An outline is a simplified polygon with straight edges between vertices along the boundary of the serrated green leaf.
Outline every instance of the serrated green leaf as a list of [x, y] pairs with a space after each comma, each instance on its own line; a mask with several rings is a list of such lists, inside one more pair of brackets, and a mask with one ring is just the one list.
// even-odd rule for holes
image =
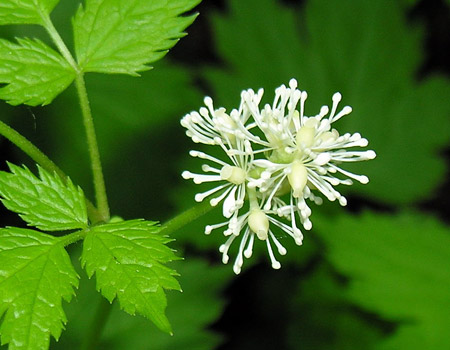
[[394, 216], [366, 213], [361, 216], [341, 216], [335, 219], [326, 217], [316, 218], [315, 227], [326, 244], [328, 258], [341, 272], [350, 277], [348, 298], [359, 305], [389, 320], [400, 322], [400, 326], [391, 338], [379, 345], [381, 349], [444, 349], [450, 347], [450, 337], [448, 330], [450, 323], [450, 271], [448, 267], [450, 260], [450, 230], [434, 219], [418, 214], [405, 214]]
[[160, 0], [149, 1], [141, 0], [86, 0], [85, 8], [80, 7], [73, 21], [75, 49], [80, 67], [87, 72], [119, 73], [135, 75], [140, 71], [149, 70], [148, 64], [159, 59], [184, 35], [183, 30], [193, 22], [195, 15], [182, 17], [183, 13], [192, 9], [201, 0], [176, 0], [172, 1]]
[[67, 320], [62, 307], [62, 299], [70, 301], [74, 293], [73, 287], [78, 287], [78, 278], [68, 255], [59, 239], [33, 230], [14, 228], [0, 229], [0, 319], [3, 318], [0, 328], [2, 344], [9, 344], [9, 350], [39, 350], [48, 349], [50, 341], [50, 335], [58, 339]]
[[58, 4], [59, 0], [2, 0], [0, 3], [0, 25], [11, 24], [43, 24], [43, 16], [48, 16], [57, 4]]
[[221, 106], [225, 100], [227, 108], [239, 106], [239, 92], [243, 89], [264, 87], [270, 97], [274, 87], [287, 83], [292, 76], [298, 79], [300, 89], [308, 91], [305, 109], [307, 115], [317, 114], [322, 104], [330, 105], [332, 93], [341, 91], [343, 98], [342, 106], [347, 103], [353, 107], [353, 113], [341, 119], [336, 127], [341, 132], [359, 132], [370, 141], [370, 147], [377, 152], [377, 160], [348, 167], [351, 171], [367, 174], [372, 182], [366, 186], [359, 185], [350, 187], [350, 191], [367, 194], [379, 200], [399, 204], [409, 203], [425, 197], [442, 180], [445, 170], [443, 159], [438, 156], [438, 150], [448, 144], [450, 133], [450, 85], [448, 79], [437, 77], [429, 77], [417, 83], [415, 76], [423, 61], [421, 36], [424, 28], [409, 26], [402, 6], [397, 1], [381, 0], [310, 0], [302, 8], [282, 6], [281, 1], [269, 0], [230, 0], [229, 16], [219, 15], [213, 17], [216, 45], [226, 67], [218, 69], [204, 69], [208, 82], [215, 90], [219, 101], [216, 105]]
[[[115, 302], [113, 306], [99, 344], [95, 349], [102, 350], [145, 349], [172, 350], [208, 350], [215, 349], [223, 337], [210, 329], [210, 325], [219, 319], [225, 306], [225, 300], [223, 294], [228, 282], [234, 278], [234, 274], [228, 267], [221, 265], [212, 265], [202, 259], [190, 257], [186, 257], [186, 260], [175, 262], [174, 266], [180, 273], [180, 282], [183, 286], [183, 293], [173, 292], [167, 293], [168, 304], [167, 315], [173, 327], [174, 336], [171, 337], [151, 325], [146, 318], [138, 316], [131, 316], [122, 312]], [[95, 282], [82, 276], [76, 299], [65, 308], [67, 316], [70, 321], [60, 340], [51, 347], [52, 350], [79, 349], [84, 337], [93, 321], [94, 313], [86, 314], [85, 310], [94, 308], [98, 300], [95, 294]], [[77, 262], [77, 254], [72, 260]]]
[[171, 289], [180, 290], [179, 284], [173, 276], [177, 275], [173, 269], [168, 268], [164, 264], [177, 259], [172, 250], [165, 245], [172, 240], [158, 234], [159, 228], [155, 223], [141, 220], [133, 220], [115, 223], [111, 223], [93, 227], [88, 233], [84, 241], [81, 260], [89, 277], [96, 273], [97, 287], [106, 298], [111, 302], [117, 297], [123, 310], [133, 315], [137, 312], [152, 320], [157, 327], [166, 332], [171, 332], [171, 327], [164, 313], [167, 303], [165, 294], [163, 289]]
[[69, 86], [75, 77], [75, 73], [73, 69], [60, 54], [39, 40], [25, 39], [17, 39], [17, 44], [7, 40], [0, 39], [0, 83], [7, 84], [0, 88], [0, 98], [13, 105], [24, 104], [33, 106], [49, 104], [54, 98]]
[[185, 261], [174, 264], [181, 275], [180, 280], [183, 286], [183, 293], [169, 293], [167, 313], [173, 327], [174, 337], [168, 337], [164, 334], [148, 327], [146, 320], [138, 317], [119, 317], [118, 311], [113, 311], [112, 318], [105, 330], [105, 344], [114, 344], [108, 348], [118, 350], [126, 348], [141, 349], [149, 348], [148, 344], [152, 344], [153, 348], [161, 350], [184, 350], [188, 349], [203, 350], [215, 349], [219, 342], [221, 337], [207, 328], [218, 319], [224, 307], [224, 302], [220, 296], [220, 292], [223, 292], [226, 285], [233, 277], [232, 271], [224, 266], [209, 266], [206, 261], [186, 257]]
[[21, 218], [30, 225], [46, 231], [55, 231], [86, 228], [88, 224], [87, 213], [84, 194], [81, 188], [75, 186], [68, 178], [65, 184], [57, 174], [51, 174], [45, 170], [38, 166], [39, 172], [39, 179], [26, 167], [22, 168], [9, 163], [11, 173], [5, 172], [0, 172], [0, 199], [6, 208], [19, 214]]

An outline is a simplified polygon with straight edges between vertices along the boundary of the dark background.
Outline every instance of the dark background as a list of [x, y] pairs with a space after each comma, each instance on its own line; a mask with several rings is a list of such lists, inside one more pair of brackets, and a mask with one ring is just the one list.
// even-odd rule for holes
[[[100, 145], [105, 145], [104, 167], [112, 211], [126, 218], [143, 217], [164, 222], [192, 204], [192, 197], [184, 196], [183, 184], [179, 174], [183, 164], [189, 164], [186, 155], [191, 145], [177, 121], [182, 114], [200, 107], [203, 95], [215, 95], [214, 89], [202, 73], [204, 66], [221, 67], [226, 64], [216, 50], [211, 25], [211, 14], [228, 13], [228, 1], [205, 1], [195, 9], [201, 14], [187, 30], [188, 34], [170, 52], [164, 60], [187, 71], [193, 95], [172, 96], [185, 110], [173, 106], [169, 120], [157, 124], [150, 135], [137, 131], [131, 127], [123, 132], [125, 140], [115, 138], [106, 142], [108, 131], [101, 131], [99, 135]], [[287, 263], [279, 272], [270, 269], [266, 259], [256, 260], [237, 277], [227, 277], [229, 282], [216, 293], [223, 299], [223, 310], [217, 310], [217, 317], [206, 328], [221, 335], [223, 342], [215, 348], [220, 350], [259, 349], [334, 349], [333, 340], [344, 339], [342, 349], [353, 349], [351, 342], [352, 334], [343, 336], [339, 324], [348, 318], [338, 318], [333, 328], [333, 320], [321, 321], [332, 315], [330, 308], [351, 318], [356, 318], [380, 336], [391, 335], [397, 328], [397, 323], [346, 302], [323, 302], [293, 304], [292, 300], [299, 291], [298, 280], [319, 276], [325, 268], [339, 287], [346, 287], [348, 279], [327, 262], [322, 254], [315, 252], [300, 264]], [[64, 108], [73, 109], [68, 100], [57, 99], [51, 112], [47, 107], [9, 107], [3, 103], [0, 110], [10, 124], [33, 141], [54, 158], [87, 192], [91, 195], [89, 167], [86, 156], [80, 156], [82, 141], [69, 137], [66, 131], [78, 128], [63, 119], [72, 116]], [[424, 25], [425, 34], [422, 40], [424, 55], [423, 61], [415, 75], [415, 80], [420, 81], [431, 75], [450, 76], [450, 7], [448, 2], [435, 0], [422, 0], [411, 6], [404, 5], [404, 12], [409, 25]], [[446, 178], [428, 197], [412, 203], [411, 208], [435, 215], [448, 224], [450, 220], [449, 178], [450, 150], [448, 146], [437, 150], [446, 161]], [[348, 210], [355, 213], [367, 210], [383, 213], [396, 213], [400, 209], [394, 205], [365, 196], [350, 194]], [[220, 255], [210, 247], [203, 249], [200, 244], [179, 237], [181, 245], [177, 247], [188, 258], [205, 260], [215, 268], [220, 262]], [[2, 139], [0, 143], [2, 158], [16, 164], [32, 164], [13, 145]], [[297, 316], [293, 311], [300, 312], [305, 323], [298, 334], [302, 342], [294, 342], [287, 336]], [[3, 225], [25, 226], [17, 216], [1, 208], [0, 217]], [[304, 7], [304, 1], [284, 0], [287, 7]], [[91, 86], [88, 79], [88, 90], [103, 86], [101, 81], [93, 81]], [[185, 202], [181, 206], [176, 203], [181, 193]], [[201, 235], [201, 232], [186, 231], [186, 235]], [[7, 167], [4, 161], [0, 166], [4, 171]], [[127, 99], [133, 100], [134, 90]], [[155, 75], [161, 66], [156, 64]], [[74, 345], [68, 341], [66, 349]], [[66, 7], [75, 7], [71, 1]], [[165, 71], [162, 62], [161, 75]], [[61, 345], [66, 341], [63, 336]]]

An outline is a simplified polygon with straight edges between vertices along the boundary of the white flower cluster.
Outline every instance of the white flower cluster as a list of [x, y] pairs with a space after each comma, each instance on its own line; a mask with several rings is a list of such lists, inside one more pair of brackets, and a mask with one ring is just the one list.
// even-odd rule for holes
[[229, 238], [220, 247], [223, 263], [227, 263], [229, 259], [228, 251], [232, 243], [239, 237], [240, 243], [233, 269], [236, 274], [240, 273], [245, 258], [251, 258], [255, 238], [265, 242], [274, 270], [281, 267], [274, 254], [273, 245], [281, 256], [287, 252], [271, 229], [277, 227], [293, 238], [296, 244], [301, 245], [303, 237], [301, 227], [309, 231], [313, 225], [310, 220], [311, 210], [306, 200], [321, 204], [320, 194], [331, 201], [338, 200], [344, 207], [348, 201], [334, 187], [340, 184], [351, 185], [354, 179], [364, 184], [369, 181], [366, 176], [354, 174], [341, 168], [341, 163], [373, 159], [376, 155], [374, 151], [354, 151], [353, 147], [365, 147], [369, 142], [358, 133], [341, 135], [331, 124], [351, 112], [351, 107], [347, 106], [336, 112], [342, 95], [336, 92], [332, 98], [331, 112], [327, 106], [323, 106], [318, 114], [310, 117], [304, 115], [304, 108], [307, 93], [297, 89], [297, 81], [293, 78], [287, 87], [283, 85], [276, 89], [273, 104], [260, 107], [263, 89], [256, 93], [250, 89], [242, 92], [240, 106], [229, 113], [223, 108], [215, 109], [211, 97], [204, 98], [205, 107], [200, 108], [199, 112], [191, 112], [182, 118], [181, 125], [187, 129], [186, 133], [194, 142], [221, 147], [227, 158], [226, 162], [200, 151], [191, 151], [189, 155], [208, 161], [202, 167], [202, 174], [184, 171], [182, 175], [184, 179], [192, 179], [196, 184], [213, 182], [216, 186], [205, 192], [196, 194], [195, 200], [200, 202], [209, 197], [212, 207], [222, 203], [224, 222], [206, 226], [205, 233], [210, 234], [213, 229], [224, 228], [223, 234]]

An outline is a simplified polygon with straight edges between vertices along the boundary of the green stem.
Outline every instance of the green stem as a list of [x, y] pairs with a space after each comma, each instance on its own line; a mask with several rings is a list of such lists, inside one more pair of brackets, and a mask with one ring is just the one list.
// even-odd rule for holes
[[80, 72], [76, 78], [76, 85], [79, 97], [83, 117], [83, 121], [87, 138], [89, 153], [91, 162], [91, 166], [93, 174], [94, 186], [96, 197], [97, 207], [104, 221], [107, 222], [110, 217], [109, 207], [107, 197], [99, 151], [96, 136], [92, 115], [86, 89], [83, 74]]
[[65, 180], [66, 176], [62, 170], [41, 151], [33, 144], [27, 139], [16, 131], [0, 120], [0, 134], [6, 138], [14, 144], [25, 153], [32, 159], [37, 163], [41, 165], [44, 169], [52, 173], [55, 173], [59, 176]]
[[163, 227], [161, 231], [166, 235], [169, 235], [178, 230], [184, 226], [197, 219], [207, 213], [211, 211], [214, 207], [211, 206], [208, 201], [206, 201], [196, 205], [189, 209], [174, 217], [162, 225]]
[[76, 73], [75, 81], [80, 103], [87, 140], [93, 176], [94, 187], [97, 207], [101, 217], [101, 221], [108, 221], [110, 217], [109, 207], [106, 192], [99, 152], [94, 125], [91, 111], [87, 93], [84, 80], [84, 74], [73, 57], [57, 31], [48, 15], [41, 14], [42, 19], [45, 27], [50, 36], [60, 52], [67, 61], [73, 68]]
[[86, 337], [84, 337], [80, 348], [82, 350], [94, 350], [98, 349], [98, 345], [102, 332], [110, 314], [112, 309], [112, 305], [105, 299], [101, 296], [95, 312], [94, 318], [91, 323]]
[[49, 34], [51, 38], [62, 55], [75, 71], [75, 72], [79, 73], [79, 68], [76, 62], [56, 29], [53, 24], [51, 20], [47, 14], [40, 14], [45, 28]]
[[82, 230], [71, 233], [72, 234], [65, 235], [60, 238], [62, 242], [65, 247], [69, 245], [77, 242], [84, 239], [89, 231], [88, 227], [87, 229]]
[[[76, 73], [76, 77], [75, 81], [80, 103], [87, 140], [92, 172], [97, 205], [100, 218], [94, 222], [105, 221], [109, 221], [110, 215], [100, 157], [94, 125], [87, 93], [85, 85], [84, 76], [82, 71], [70, 53], [50, 19], [47, 15], [41, 15], [44, 25], [50, 36], [62, 55], [73, 68]], [[108, 318], [112, 306], [102, 298], [97, 310], [92, 324], [89, 330], [88, 336], [84, 340], [81, 346], [82, 350], [90, 350], [97, 349], [97, 345], [100, 337], [101, 332]], [[82, 230], [63, 237], [66, 245], [73, 243], [84, 238], [88, 231]]]
[[[52, 161], [39, 149], [26, 138], [6, 124], [0, 120], [0, 134], [6, 138], [20, 149], [44, 169], [51, 173], [55, 173], [65, 181], [66, 181], [67, 177], [63, 171]], [[99, 221], [99, 214], [97, 210], [93, 204], [86, 198], [86, 203], [89, 217], [91, 221]]]

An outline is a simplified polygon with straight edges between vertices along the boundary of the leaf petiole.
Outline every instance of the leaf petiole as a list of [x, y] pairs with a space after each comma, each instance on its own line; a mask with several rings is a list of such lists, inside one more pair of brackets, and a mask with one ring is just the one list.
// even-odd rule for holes
[[42, 13], [42, 20], [44, 24], [44, 27], [47, 31], [56, 46], [62, 55], [74, 70], [77, 73], [79, 73], [79, 67], [56, 29], [48, 15]]
[[87, 228], [83, 230], [76, 231], [67, 235], [65, 235], [60, 238], [61, 242], [65, 247], [72, 244], [84, 239], [89, 231], [91, 229]]

